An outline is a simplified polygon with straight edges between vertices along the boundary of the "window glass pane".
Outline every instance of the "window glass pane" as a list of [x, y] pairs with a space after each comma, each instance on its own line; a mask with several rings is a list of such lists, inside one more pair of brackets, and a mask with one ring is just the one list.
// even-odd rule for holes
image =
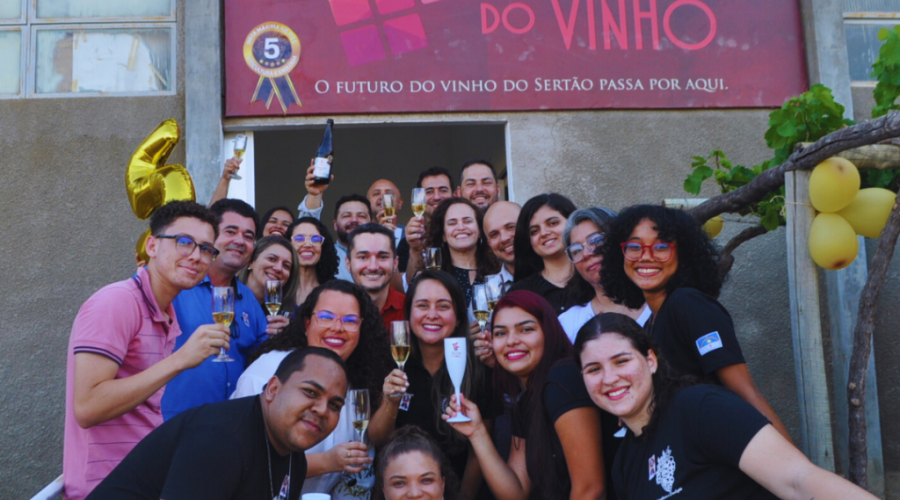
[[879, 50], [883, 42], [877, 36], [880, 29], [885, 28], [892, 29], [894, 24], [856, 24], [846, 23], [845, 26], [851, 81], [871, 81], [871, 67], [878, 56]]
[[844, 12], [900, 12], [900, 0], [843, 0]]
[[22, 16], [22, 0], [0, 0], [0, 19], [20, 19]]
[[139, 29], [83, 30], [38, 30], [36, 38], [36, 72], [35, 91], [41, 93], [104, 92], [108, 93], [170, 91], [174, 68], [171, 51], [172, 30], [168, 28]]
[[36, 14], [38, 18], [97, 18], [120, 17], [156, 17], [173, 15], [171, 0], [37, 0]]
[[0, 94], [20, 94], [21, 69], [21, 31], [0, 31]]

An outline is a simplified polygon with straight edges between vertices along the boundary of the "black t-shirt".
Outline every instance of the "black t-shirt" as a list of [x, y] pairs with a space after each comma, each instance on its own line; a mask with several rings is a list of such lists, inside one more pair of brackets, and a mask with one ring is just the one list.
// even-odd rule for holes
[[306, 457], [302, 451], [282, 457], [272, 447], [269, 454], [259, 395], [200, 406], [184, 412], [169, 420], [145, 437], [89, 496], [89, 500], [106, 500], [138, 499], [193, 500], [201, 498], [230, 499], [273, 499], [272, 490], [277, 496], [290, 468], [290, 500], [299, 500], [307, 469]]
[[[551, 425], [555, 425], [556, 421], [566, 413], [577, 408], [589, 407], [596, 408], [587, 391], [580, 371], [574, 360], [568, 359], [559, 362], [551, 369], [542, 391], [544, 407]], [[605, 469], [607, 500], [614, 500], [618, 498], [609, 480], [612, 467], [621, 439], [613, 436], [619, 429], [618, 418], [600, 409], [601, 425], [602, 449]], [[558, 477], [568, 477], [569, 473], [562, 446], [554, 428], [544, 429], [552, 438], [553, 445], [552, 462], [546, 465], [554, 468]], [[513, 419], [512, 432], [514, 436], [527, 440], [527, 428], [531, 422], [524, 404], [525, 399], [521, 397], [516, 408], [517, 416]], [[564, 492], [561, 497], [567, 497], [570, 492]]]
[[716, 300], [693, 288], [679, 288], [666, 298], [659, 311], [647, 326], [648, 331], [655, 342], [660, 346], [661, 354], [673, 369], [680, 374], [695, 376], [706, 382], [719, 383], [715, 373], [718, 369], [737, 364], [745, 363], [735, 332], [732, 319], [725, 308]]
[[516, 282], [510, 287], [510, 291], [525, 290], [533, 292], [543, 297], [551, 305], [558, 315], [563, 313], [571, 306], [578, 305], [575, 300], [571, 297], [568, 288], [560, 288], [546, 280], [539, 271], [537, 273]]
[[638, 437], [628, 431], [615, 460], [612, 477], [621, 500], [655, 500], [672, 497], [694, 500], [767, 500], [777, 498], [739, 469], [740, 459], [749, 442], [769, 422], [764, 416], [737, 395], [721, 387], [709, 385], [698, 385], [683, 389], [675, 395], [669, 407], [661, 414], [657, 429], [651, 434]]
[[[407, 411], [400, 410], [394, 426], [398, 428], [409, 425], [418, 426], [437, 441], [450, 463], [459, 480], [462, 480], [468, 456], [468, 445], [454, 442], [448, 437], [452, 429], [450, 425], [440, 419], [440, 409], [436, 408], [432, 395], [441, 390], [434, 386], [434, 379], [421, 362], [411, 356], [406, 363], [405, 368], [409, 384], [407, 392], [413, 395]], [[477, 394], [471, 395], [471, 400], [476, 403], [484, 420], [492, 419], [502, 412], [502, 406], [492, 398], [491, 374], [486, 370]], [[441, 399], [449, 399], [452, 394], [448, 393], [442, 395]], [[469, 400], [470, 396], [463, 391], [463, 395]]]

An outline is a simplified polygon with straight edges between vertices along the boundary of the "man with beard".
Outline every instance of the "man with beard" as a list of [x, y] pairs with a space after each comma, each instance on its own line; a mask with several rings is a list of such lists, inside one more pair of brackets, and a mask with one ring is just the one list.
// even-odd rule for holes
[[184, 412], [150, 433], [92, 493], [88, 500], [106, 500], [165, 499], [169, 500], [270, 498], [280, 500], [299, 500], [307, 471], [305, 452], [328, 436], [336, 428], [346, 396], [347, 386], [346, 366], [340, 357], [328, 349], [312, 347], [293, 351], [282, 361], [261, 395], [206, 405]]
[[483, 220], [484, 231], [489, 246], [502, 265], [500, 273], [504, 282], [512, 283], [514, 275], [514, 240], [517, 221], [521, 208], [517, 203], [505, 201], [499, 201], [492, 204], [485, 213]]
[[481, 159], [467, 161], [463, 165], [460, 172], [460, 185], [457, 189], [456, 196], [462, 197], [471, 201], [484, 213], [487, 208], [499, 199], [499, 188], [495, 168], [489, 161]]
[[348, 254], [347, 247], [349, 243], [349, 234], [358, 227], [372, 221], [371, 206], [368, 199], [358, 194], [352, 194], [341, 197], [337, 202], [334, 215], [334, 229], [337, 235], [335, 246], [338, 256], [338, 270], [334, 277], [348, 281], [354, 280], [346, 264]]
[[349, 236], [348, 258], [345, 264], [349, 269], [355, 283], [367, 291], [379, 310], [386, 328], [390, 331], [391, 321], [405, 321], [404, 308], [405, 295], [390, 286], [397, 260], [394, 250], [395, 245], [394, 234], [383, 225], [369, 223], [358, 227]]
[[[189, 339], [191, 333], [200, 325], [211, 323], [212, 316], [212, 287], [231, 287], [235, 290], [234, 303], [234, 320], [230, 326], [232, 339], [227, 354], [236, 361], [229, 363], [215, 362], [213, 357], [206, 358], [198, 367], [181, 373], [168, 383], [162, 401], [163, 418], [167, 420], [188, 409], [205, 404], [227, 400], [235, 388], [236, 384], [246, 365], [247, 358], [267, 337], [267, 318], [250, 289], [236, 278], [236, 274], [248, 264], [255, 245], [255, 237], [260, 218], [251, 206], [239, 199], [223, 199], [214, 203], [209, 209], [219, 218], [218, 231], [214, 246], [220, 253], [209, 267], [208, 275], [196, 286], [178, 294], [173, 302], [178, 321], [185, 333], [176, 339], [175, 350], [179, 350]], [[284, 318], [279, 317], [277, 325], [283, 327]]]

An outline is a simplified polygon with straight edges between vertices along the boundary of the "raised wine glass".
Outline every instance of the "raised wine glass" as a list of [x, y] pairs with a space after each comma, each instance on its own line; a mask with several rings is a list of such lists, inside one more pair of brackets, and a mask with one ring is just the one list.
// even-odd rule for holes
[[489, 305], [489, 300], [487, 294], [486, 285], [482, 284], [477, 284], [473, 286], [473, 298], [472, 300], [473, 312], [482, 332], [485, 330], [486, 324], [491, 312]]
[[421, 218], [424, 214], [426, 210], [425, 192], [425, 188], [414, 188], [412, 191], [412, 211], [416, 217]]
[[403, 371], [410, 352], [409, 339], [409, 329], [407, 321], [392, 321], [391, 326], [391, 345], [392, 355], [399, 369]]
[[427, 269], [440, 270], [442, 262], [441, 255], [441, 247], [429, 247], [425, 249], [425, 265]]
[[382, 206], [385, 217], [394, 217], [396, 214], [396, 207], [395, 202], [394, 195], [390, 193], [385, 193], [382, 197]]
[[281, 306], [282, 300], [282, 282], [279, 280], [267, 280], [265, 287], [265, 306], [270, 316], [273, 316], [277, 314]]
[[[246, 151], [247, 145], [247, 136], [242, 134], [238, 134], [233, 141], [234, 157], [240, 159], [242, 159]], [[240, 180], [243, 178], [237, 174], [231, 174], [230, 178], [234, 180]]]
[[[213, 320], [218, 324], [228, 327], [230, 327], [234, 317], [234, 290], [230, 287], [214, 287], [212, 290], [212, 304]], [[220, 347], [219, 355], [212, 360], [215, 362], [231, 362], [235, 360], [229, 356], [223, 347]]]
[[462, 409], [460, 393], [460, 389], [465, 373], [467, 358], [466, 339], [463, 337], [451, 337], [444, 339], [444, 347], [445, 361], [449, 375], [455, 391], [457, 402], [460, 406], [460, 410], [455, 417], [448, 419], [448, 422], [468, 422], [472, 420], [463, 414]]
[[[356, 389], [348, 391], [346, 403], [348, 405], [349, 415], [357, 435], [357, 441], [364, 442], [364, 434], [368, 426], [371, 413], [369, 395], [368, 389]], [[342, 474], [342, 480], [347, 487], [352, 487], [356, 485], [357, 481], [353, 476], [345, 471]]]
[[503, 288], [503, 280], [500, 274], [486, 276], [485, 281], [485, 286], [489, 310], [493, 312], [493, 311], [497, 303], [502, 296], [504, 291]]

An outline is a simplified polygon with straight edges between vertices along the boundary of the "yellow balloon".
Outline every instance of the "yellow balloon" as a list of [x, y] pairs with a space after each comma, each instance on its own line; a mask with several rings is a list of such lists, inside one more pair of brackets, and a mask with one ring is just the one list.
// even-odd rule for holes
[[716, 237], [722, 230], [724, 226], [724, 219], [720, 216], [715, 216], [707, 221], [702, 227], [711, 239]]
[[142, 261], [144, 264], [149, 263], [150, 258], [146, 251], [146, 242], [151, 233], [150, 229], [147, 229], [139, 238], [136, 244], [135, 250], [136, 254], [136, 260], [139, 265]]
[[131, 206], [138, 219], [146, 219], [159, 207], [171, 201], [196, 199], [193, 183], [187, 170], [182, 165], [164, 165], [180, 138], [180, 130], [174, 118], [163, 122], [140, 144], [131, 157], [126, 170], [126, 189]]
[[857, 234], [869, 238], [878, 238], [887, 221], [893, 206], [897, 201], [897, 194], [884, 188], [868, 188], [860, 190], [852, 202], [846, 207], [838, 212], [852, 227]]
[[861, 182], [858, 170], [852, 163], [845, 159], [837, 157], [832, 157], [822, 162], [814, 168], [809, 181], [809, 197], [814, 208], [819, 212], [832, 213], [839, 211], [851, 203], [859, 190]]
[[847, 221], [837, 214], [821, 213], [815, 217], [810, 230], [809, 239], [809, 251], [816, 264], [825, 269], [836, 270], [846, 267], [851, 264], [856, 257], [859, 249], [856, 233]]

